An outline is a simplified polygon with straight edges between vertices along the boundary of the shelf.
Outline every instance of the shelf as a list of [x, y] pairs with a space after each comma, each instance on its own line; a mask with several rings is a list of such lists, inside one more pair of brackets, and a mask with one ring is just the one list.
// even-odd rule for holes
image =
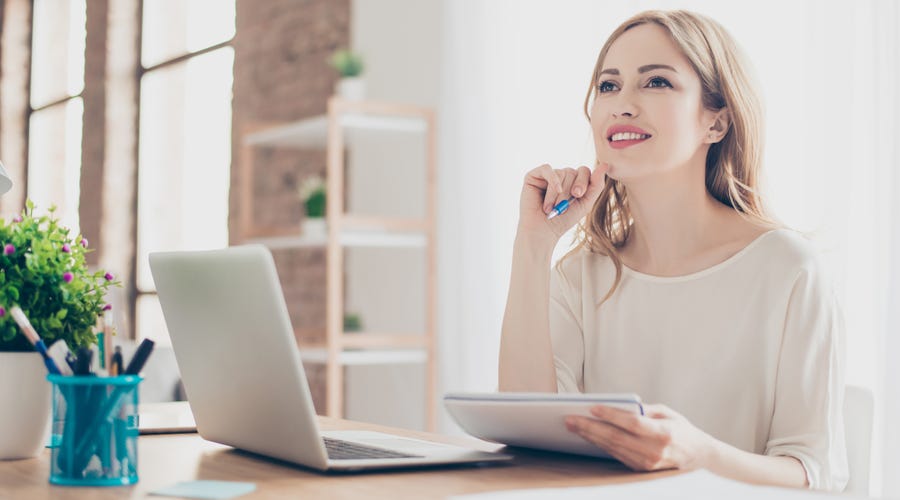
[[[326, 115], [321, 115], [270, 128], [245, 136], [244, 143], [248, 145], [259, 146], [274, 146], [289, 147], [301, 149], [322, 149], [326, 147], [327, 139], [328, 119]], [[426, 122], [422, 118], [402, 116], [376, 116], [357, 113], [345, 113], [339, 118], [341, 126], [347, 131], [345, 139], [349, 145], [357, 138], [369, 132], [387, 131], [394, 132], [423, 133], [427, 130]]]
[[[346, 230], [340, 235], [339, 242], [342, 247], [394, 248], [408, 247], [417, 248], [425, 247], [427, 243], [426, 235], [419, 233], [412, 233], [404, 234], [370, 231], [352, 231]], [[271, 237], [253, 238], [246, 241], [250, 243], [256, 243], [264, 245], [272, 249], [325, 247], [327, 243], [327, 236], [288, 235]]]
[[[238, 153], [241, 179], [250, 180], [266, 174], [255, 163], [266, 158], [254, 150], [261, 147], [324, 151], [329, 189], [327, 226], [332, 232], [323, 234], [313, 224], [306, 224], [306, 234], [301, 234], [300, 220], [295, 226], [262, 226], [255, 217], [254, 182], [242, 182], [239, 193], [238, 242], [262, 244], [272, 249], [307, 248], [325, 251], [325, 325], [294, 331], [295, 339], [302, 340], [298, 352], [305, 363], [325, 368], [325, 414], [342, 418], [344, 405], [344, 381], [343, 366], [415, 364], [423, 366], [426, 386], [425, 408], [427, 429], [436, 428], [436, 370], [435, 359], [436, 261], [435, 234], [436, 230], [435, 115], [432, 109], [414, 105], [366, 100], [347, 100], [332, 96], [328, 101], [326, 115], [309, 117], [288, 123], [263, 123], [250, 121], [242, 123]], [[349, 247], [411, 248], [423, 254], [427, 262], [424, 272], [425, 298], [424, 311], [426, 322], [421, 332], [368, 331], [351, 333], [343, 331], [344, 294], [347, 259], [344, 250]], [[415, 154], [424, 147], [422, 187], [425, 204], [421, 211], [406, 209], [395, 216], [346, 213], [349, 175], [346, 153], [356, 154], [355, 149], [390, 143], [391, 147], [405, 147]], [[383, 189], [382, 196], [397, 196]]]
[[[423, 363], [427, 361], [427, 352], [422, 349], [385, 349], [381, 350], [345, 350], [338, 355], [340, 365], [372, 365], [406, 363]], [[322, 348], [314, 349], [300, 349], [301, 360], [305, 363], [325, 364], [327, 359], [327, 350]]]

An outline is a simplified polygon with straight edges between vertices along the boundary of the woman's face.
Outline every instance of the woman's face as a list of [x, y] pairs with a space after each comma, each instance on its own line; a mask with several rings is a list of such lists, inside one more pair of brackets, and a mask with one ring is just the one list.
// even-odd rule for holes
[[706, 110], [702, 105], [700, 80], [690, 64], [664, 28], [655, 24], [643, 24], [626, 31], [610, 46], [595, 85], [595, 98], [591, 108], [591, 122], [598, 161], [610, 163], [609, 177], [617, 180], [626, 181], [693, 163], [699, 158], [704, 165], [709, 144], [716, 141], [709, 137], [711, 127], [716, 120], [717, 112]]

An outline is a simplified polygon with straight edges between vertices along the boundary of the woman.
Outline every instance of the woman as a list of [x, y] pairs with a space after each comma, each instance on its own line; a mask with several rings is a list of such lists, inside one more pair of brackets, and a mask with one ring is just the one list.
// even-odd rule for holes
[[[649, 11], [629, 19], [612, 34], [600, 52], [584, 107], [593, 131], [597, 160], [593, 172], [587, 167], [555, 169], [545, 164], [529, 172], [524, 180], [508, 302], [503, 323], [499, 371], [501, 391], [584, 392], [635, 392], [648, 402], [643, 417], [599, 406], [591, 410], [594, 418], [568, 417], [566, 426], [635, 470], [706, 468], [721, 475], [757, 483], [841, 491], [848, 479], [842, 427], [843, 369], [843, 325], [833, 295], [809, 242], [766, 216], [757, 190], [763, 138], [761, 106], [733, 39], [718, 23], [694, 13]], [[579, 221], [579, 245], [550, 270], [551, 255], [558, 239]], [[568, 211], [548, 219], [555, 205], [570, 198]]]

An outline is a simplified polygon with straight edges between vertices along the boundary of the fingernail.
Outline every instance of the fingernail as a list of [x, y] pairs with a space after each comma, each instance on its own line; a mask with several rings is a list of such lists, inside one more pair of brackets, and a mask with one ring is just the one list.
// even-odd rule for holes
[[577, 425], [576, 419], [573, 417], [567, 417], [565, 420], [567, 427], [574, 429]]
[[573, 192], [573, 194], [577, 197], [579, 197], [583, 195], [584, 194], [584, 190], [581, 188], [576, 188]]

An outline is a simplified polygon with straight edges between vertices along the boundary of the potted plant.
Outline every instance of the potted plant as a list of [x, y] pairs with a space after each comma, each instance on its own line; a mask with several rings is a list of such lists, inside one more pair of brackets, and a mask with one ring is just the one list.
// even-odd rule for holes
[[336, 86], [336, 94], [345, 99], [350, 100], [362, 100], [365, 96], [365, 83], [361, 76], [364, 67], [362, 57], [358, 54], [346, 49], [339, 49], [333, 53], [330, 59], [330, 64], [339, 74], [340, 78]]
[[343, 319], [343, 329], [345, 333], [350, 333], [361, 332], [363, 328], [362, 321], [360, 314], [351, 312], [345, 312]]
[[306, 212], [306, 217], [303, 222], [302, 233], [303, 235], [315, 237], [325, 237], [327, 234], [327, 230], [325, 218], [326, 206], [326, 188], [324, 179], [317, 175], [308, 178], [299, 186], [298, 193], [301, 201], [304, 205]]
[[9, 310], [18, 304], [48, 347], [58, 340], [64, 340], [71, 351], [97, 344], [94, 328], [99, 316], [111, 307], [104, 299], [109, 286], [121, 286], [110, 272], [89, 270], [84, 257], [90, 252], [87, 240], [80, 235], [70, 238], [70, 230], [60, 225], [54, 215], [55, 207], [51, 207], [47, 215], [35, 216], [33, 202], [28, 199], [25, 210], [8, 222], [0, 218], [0, 459], [36, 457], [45, 444], [49, 427], [51, 392], [42, 358], [20, 332]]

